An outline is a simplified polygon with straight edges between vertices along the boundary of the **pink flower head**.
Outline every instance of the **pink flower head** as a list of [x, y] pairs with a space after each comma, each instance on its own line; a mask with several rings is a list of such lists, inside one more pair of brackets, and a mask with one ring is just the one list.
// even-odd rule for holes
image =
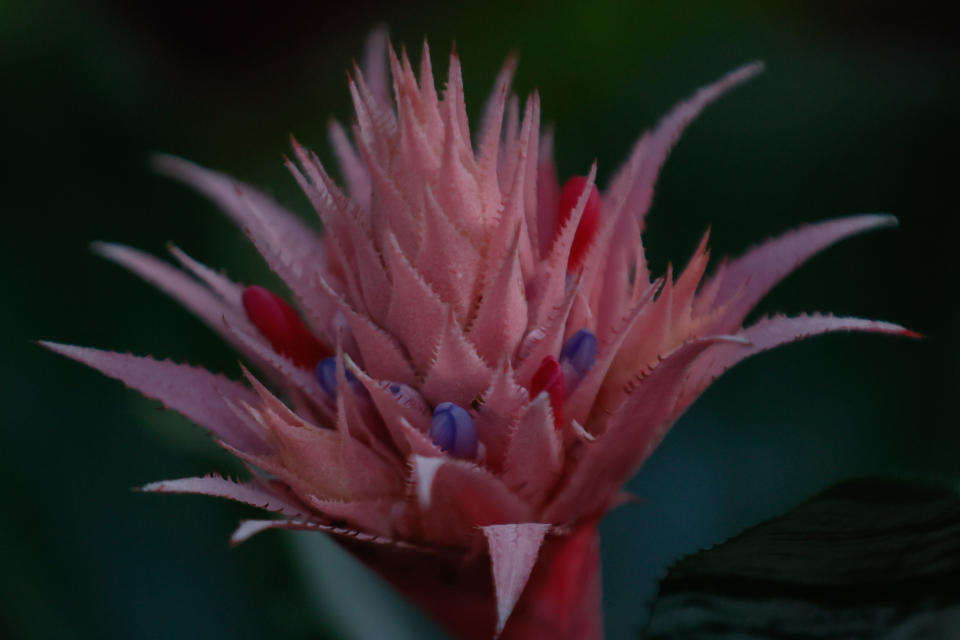
[[145, 491], [210, 494], [262, 507], [278, 517], [243, 522], [232, 537], [236, 543], [268, 528], [326, 531], [462, 638], [600, 638], [597, 521], [623, 500], [620, 489], [656, 447], [674, 421], [716, 377], [748, 356], [809, 335], [850, 330], [910, 334], [897, 324], [819, 315], [765, 318], [744, 329], [742, 320], [767, 291], [806, 259], [845, 236], [896, 223], [891, 216], [863, 215], [821, 222], [770, 240], [705, 277], [708, 255], [705, 237], [684, 269], [652, 278], [640, 239], [659, 169], [683, 129], [708, 103], [761, 70], [759, 63], [736, 70], [683, 101], [637, 142], [625, 164], [602, 191], [595, 185], [596, 166], [558, 186], [550, 136], [540, 134], [540, 98], [535, 92], [522, 104], [510, 91], [512, 63], [499, 74], [475, 138], [468, 126], [459, 58], [452, 54], [444, 96], [438, 97], [426, 45], [418, 77], [406, 55], [390, 52], [388, 81], [385, 35], [376, 33], [367, 74], [356, 69], [349, 84], [357, 117], [350, 134], [335, 123], [330, 132], [346, 185], [337, 185], [315, 155], [295, 142], [287, 165], [323, 222], [320, 234], [257, 190], [183, 160], [162, 156], [157, 166], [212, 198], [247, 234], [289, 290], [289, 300], [257, 286], [243, 287], [173, 248], [182, 270], [129, 247], [99, 244], [98, 251], [175, 297], [233, 345], [260, 376], [243, 369], [244, 383], [170, 361], [50, 343], [49, 348], [90, 365], [180, 412], [202, 426], [250, 468], [250, 479], [239, 483], [217, 476], [156, 482]]

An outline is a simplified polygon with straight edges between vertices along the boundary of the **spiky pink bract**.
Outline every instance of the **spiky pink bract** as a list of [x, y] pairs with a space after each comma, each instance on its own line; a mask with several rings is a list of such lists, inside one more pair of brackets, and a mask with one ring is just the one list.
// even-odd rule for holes
[[279, 518], [243, 522], [232, 538], [236, 543], [270, 527], [328, 532], [461, 638], [601, 638], [597, 521], [620, 501], [618, 492], [678, 417], [719, 374], [749, 355], [810, 335], [851, 330], [909, 335], [895, 324], [829, 316], [772, 317], [743, 329], [745, 315], [772, 286], [810, 256], [846, 236], [895, 223], [890, 216], [864, 215], [818, 223], [773, 240], [722, 266], [706, 281], [706, 237], [682, 272], [651, 280], [640, 239], [659, 169], [683, 129], [708, 103], [761, 70], [757, 63], [732, 72], [680, 104], [636, 144], [627, 162], [600, 194], [595, 184], [596, 166], [559, 189], [549, 138], [540, 138], [540, 99], [535, 92], [523, 105], [509, 91], [513, 62], [498, 77], [474, 143], [467, 121], [459, 58], [452, 54], [445, 93], [438, 97], [426, 45], [418, 79], [406, 54], [386, 56], [386, 36], [372, 38], [367, 73], [356, 70], [349, 85], [357, 117], [350, 135], [337, 124], [330, 132], [348, 189], [344, 192], [312, 153], [296, 143], [288, 167], [324, 223], [321, 235], [263, 194], [220, 174], [172, 157], [159, 157], [157, 167], [208, 195], [245, 229], [270, 266], [288, 286], [299, 313], [280, 297], [259, 287], [244, 288], [173, 248], [186, 273], [130, 248], [102, 244], [98, 250], [175, 297], [235, 346], [266, 382], [244, 369], [245, 384], [175, 363], [46, 342], [48, 347], [100, 370], [179, 411], [206, 428], [252, 470], [243, 484], [213, 476], [152, 483], [145, 491], [208, 494], [263, 507]]

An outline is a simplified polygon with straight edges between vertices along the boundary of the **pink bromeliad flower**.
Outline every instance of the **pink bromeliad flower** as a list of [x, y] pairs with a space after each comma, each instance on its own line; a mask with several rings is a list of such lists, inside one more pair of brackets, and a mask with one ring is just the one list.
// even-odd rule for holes
[[231, 538], [237, 543], [265, 529], [302, 529], [328, 533], [460, 638], [594, 639], [602, 637], [597, 522], [626, 498], [620, 488], [647, 458], [680, 414], [725, 370], [755, 353], [814, 334], [852, 330], [911, 335], [895, 324], [822, 315], [765, 318], [744, 329], [742, 320], [766, 292], [803, 261], [843, 237], [896, 223], [890, 216], [863, 215], [821, 222], [770, 240], [705, 277], [708, 255], [705, 237], [684, 269], [653, 278], [645, 261], [641, 235], [659, 169], [684, 127], [711, 101], [761, 70], [757, 63], [738, 69], [681, 103], [638, 141], [624, 165], [602, 192], [595, 186], [595, 168], [558, 186], [550, 137], [540, 133], [540, 99], [535, 92], [522, 104], [510, 92], [512, 62], [499, 75], [475, 137], [468, 125], [459, 58], [452, 54], [445, 91], [439, 98], [425, 46], [418, 78], [405, 54], [397, 56], [378, 33], [365, 72], [356, 70], [349, 84], [357, 117], [350, 133], [335, 124], [330, 131], [346, 185], [337, 185], [315, 155], [294, 142], [289, 168], [323, 222], [320, 234], [260, 192], [183, 160], [163, 156], [158, 167], [209, 196], [241, 227], [287, 286], [292, 300], [257, 286], [243, 287], [173, 248], [182, 270], [132, 248], [101, 244], [97, 250], [173, 296], [236, 347], [259, 377], [244, 368], [242, 383], [183, 364], [60, 344], [45, 345], [122, 381], [200, 424], [250, 468], [250, 479], [240, 483], [215, 475], [150, 483], [145, 491], [208, 494], [262, 507], [277, 517], [243, 522]]

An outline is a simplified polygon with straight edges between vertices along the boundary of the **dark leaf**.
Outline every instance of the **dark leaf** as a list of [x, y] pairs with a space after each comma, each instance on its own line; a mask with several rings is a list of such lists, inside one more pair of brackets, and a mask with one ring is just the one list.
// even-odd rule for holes
[[910, 638], [960, 638], [960, 496], [954, 486], [886, 478], [868, 478], [848, 481], [827, 490], [784, 515], [754, 527], [724, 543], [682, 559], [673, 566], [661, 584], [644, 638], [653, 640], [788, 638], [792, 640], [816, 638], [900, 640]]

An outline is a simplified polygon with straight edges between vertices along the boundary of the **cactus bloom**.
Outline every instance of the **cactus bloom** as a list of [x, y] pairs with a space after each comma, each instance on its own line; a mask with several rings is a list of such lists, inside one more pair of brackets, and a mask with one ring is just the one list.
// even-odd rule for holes
[[595, 183], [596, 167], [559, 185], [553, 163], [551, 137], [540, 132], [540, 99], [535, 92], [522, 104], [510, 91], [512, 62], [499, 74], [475, 138], [468, 125], [459, 57], [452, 54], [445, 91], [438, 97], [426, 45], [419, 73], [377, 33], [365, 71], [355, 70], [349, 84], [357, 118], [350, 132], [334, 123], [330, 132], [345, 184], [336, 184], [315, 155], [295, 142], [288, 167], [322, 221], [322, 234], [256, 190], [183, 160], [162, 156], [157, 166], [212, 198], [247, 234], [289, 290], [289, 299], [257, 286], [244, 287], [173, 248], [180, 269], [130, 247], [98, 244], [98, 252], [135, 272], [185, 305], [234, 346], [250, 366], [240, 382], [183, 364], [54, 343], [45, 346], [102, 371], [189, 417], [247, 465], [251, 476], [241, 483], [215, 475], [150, 483], [145, 491], [208, 494], [271, 510], [273, 518], [243, 521], [231, 539], [237, 543], [269, 528], [325, 531], [461, 638], [600, 638], [602, 634], [597, 522], [625, 499], [620, 488], [648, 457], [680, 414], [724, 371], [752, 354], [817, 333], [853, 330], [910, 335], [895, 324], [821, 315], [764, 318], [744, 329], [743, 319], [768, 290], [807, 258], [846, 236], [895, 223], [888, 215], [863, 215], [821, 222], [773, 239], [705, 276], [708, 258], [705, 237], [684, 269], [651, 277], [640, 238], [660, 167], [683, 129], [709, 102], [760, 71], [760, 64], [746, 65], [691, 95], [638, 140], [625, 164], [602, 191]]

